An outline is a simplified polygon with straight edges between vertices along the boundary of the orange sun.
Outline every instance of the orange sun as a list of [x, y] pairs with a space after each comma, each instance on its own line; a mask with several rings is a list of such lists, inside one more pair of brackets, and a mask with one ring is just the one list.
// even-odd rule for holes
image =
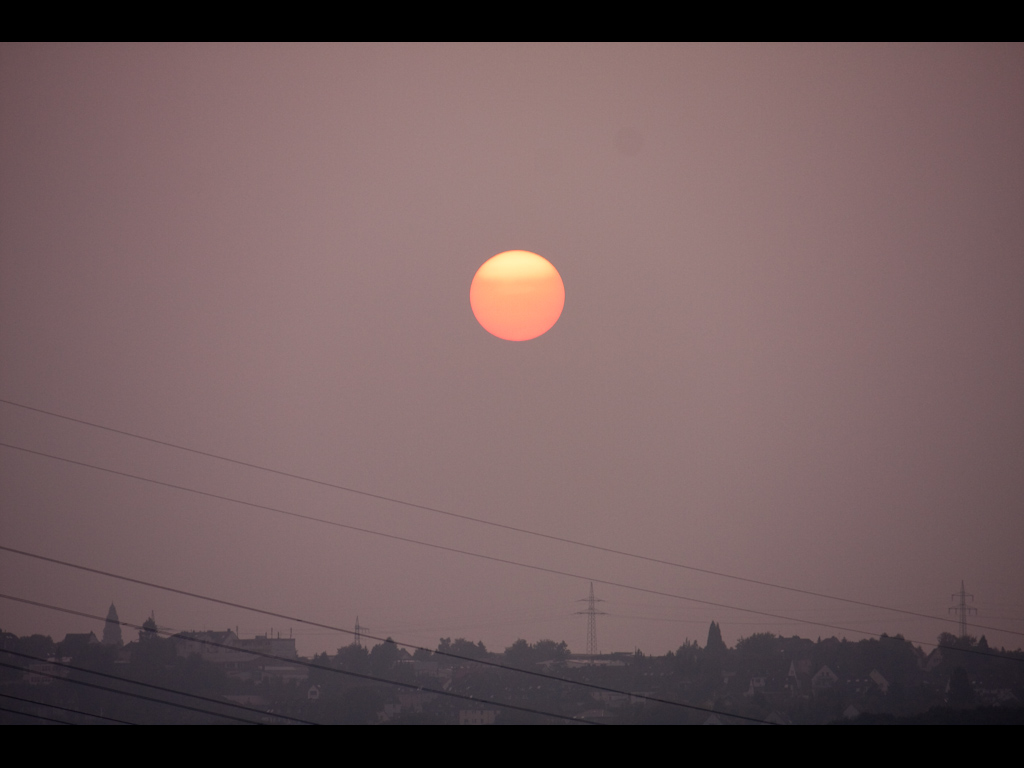
[[542, 257], [529, 251], [511, 250], [492, 257], [479, 268], [471, 284], [470, 295], [471, 308], [478, 322], [490, 333], [505, 340], [518, 341], [533, 339], [547, 332], [559, 319], [564, 305], [565, 293], [562, 279], [553, 265]]

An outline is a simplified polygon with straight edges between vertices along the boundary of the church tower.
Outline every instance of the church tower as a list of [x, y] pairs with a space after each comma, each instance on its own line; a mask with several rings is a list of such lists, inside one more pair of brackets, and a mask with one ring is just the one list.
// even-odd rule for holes
[[105, 645], [112, 645], [119, 648], [123, 646], [121, 627], [116, 609], [113, 603], [112, 603], [108, 612], [103, 632], [102, 643]]

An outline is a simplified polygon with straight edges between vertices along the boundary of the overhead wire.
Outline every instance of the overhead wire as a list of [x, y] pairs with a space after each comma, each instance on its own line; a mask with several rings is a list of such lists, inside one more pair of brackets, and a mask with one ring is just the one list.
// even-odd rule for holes
[[[252, 649], [245, 649], [205, 638], [190, 636], [188, 642], [295, 665], [373, 682], [397, 686], [463, 700], [479, 705], [487, 704], [543, 716], [584, 724], [598, 724], [588, 720], [518, 705], [433, 688], [416, 683], [410, 683], [323, 665], [300, 658], [291, 658]], [[58, 663], [18, 652], [0, 650], [0, 658], [5, 653], [70, 669], [122, 681], [159, 689], [185, 696], [190, 696], [215, 703], [233, 706], [262, 715], [270, 714], [265, 712], [231, 702], [223, 702], [198, 695], [173, 690], [63, 663]], [[106, 621], [103, 617], [76, 610], [0, 593], [1, 598], [87, 618]], [[272, 717], [315, 726], [317, 723], [274, 713]], [[124, 621], [117, 621], [118, 625], [141, 630], [146, 628]], [[172, 637], [171, 633], [156, 629], [155, 633]], [[470, 659], [449, 654], [455, 658]], [[0, 666], [10, 666], [1, 662]], [[57, 679], [67, 679], [56, 675]]]
[[[247, 712], [263, 716], [268, 714], [264, 711], [235, 702], [222, 700], [143, 681], [134, 680], [109, 673], [80, 667], [64, 662], [46, 659], [14, 650], [6, 649], [0, 651], [0, 658], [6, 655], [24, 658], [30, 661], [49, 664], [73, 671], [84, 672], [100, 677], [139, 686], [145, 688]], [[106, 619], [86, 613], [58, 607], [6, 595], [0, 595], [6, 599], [61, 611], [67, 613], [102, 620]], [[274, 715], [285, 720], [293, 721], [301, 724], [312, 725], [316, 723], [288, 716]], [[130, 627], [134, 626], [124, 622], [117, 622], [122, 625]]]
[[[414, 644], [388, 638], [383, 639], [361, 632], [362, 637], [383, 642], [390, 642], [400, 647], [429, 652], [435, 655], [496, 669], [606, 693], [631, 696], [636, 699], [712, 714], [739, 716], [708, 708], [644, 694], [633, 693], [606, 686], [561, 677], [548, 673], [520, 668], [446, 651], [428, 649]], [[314, 621], [286, 615], [260, 608], [169, 587], [49, 558], [41, 557], [39, 559], [77, 569], [201, 600], [323, 629], [327, 629], [355, 636], [354, 631]], [[579, 722], [579, 719], [450, 692], [427, 688], [421, 685], [389, 680], [324, 666], [303, 660], [290, 659], [272, 654], [246, 649], [244, 653], [367, 679], [470, 700], [476, 703], [484, 703]], [[0, 598], [97, 620], [106, 620], [101, 616], [1, 593]], [[207, 640], [199, 639], [194, 641], [213, 646], [240, 650], [236, 647]], [[120, 625], [138, 629], [143, 627], [119, 620]], [[742, 717], [753, 722], [765, 722], [756, 718]], [[9, 548], [0, 546], [1, 550], [16, 551]]]
[[68, 725], [74, 725], [74, 723], [67, 721], [41, 715], [28, 713], [17, 710], [10, 709], [6, 707], [0, 707], [0, 711], [22, 716], [59, 724]]
[[[420, 685], [325, 666], [299, 658], [295, 659], [249, 649], [241, 649], [236, 646], [196, 637], [189, 637], [188, 642], [237, 652], [256, 657], [260, 657], [369, 681], [410, 688], [417, 690], [470, 701], [476, 704], [490, 704], [534, 714], [586, 724], [597, 724], [590, 721], [512, 704], [507, 704], [477, 697], [449, 692]], [[13, 655], [75, 671], [91, 674], [119, 681], [167, 691], [178, 695], [201, 699], [221, 706], [231, 706], [252, 712], [266, 718], [308, 725], [318, 725], [319, 723], [276, 713], [272, 713], [237, 704], [229, 701], [222, 701], [125, 678], [65, 663], [60, 663], [21, 653], [13, 653]], [[33, 601], [22, 600], [6, 595], [0, 595], [2, 597], [81, 616], [90, 616], [81, 612]], [[0, 662], [0, 666], [43, 674], [57, 679], [75, 683], [83, 682], [62, 676], [7, 664]], [[121, 693], [131, 696], [136, 695], [129, 692], [92, 685], [114, 693]], [[174, 702], [164, 700], [148, 699], [156, 702], [176, 706]], [[226, 715], [202, 710], [194, 710], [222, 717]], [[253, 721], [241, 720], [251, 724], [267, 724]], [[7, 653], [12, 651], [0, 651], [0, 657]], [[125, 626], [134, 626], [124, 622], [118, 623]]]
[[[513, 560], [420, 540], [384, 532], [248, 501], [134, 474], [23, 447], [0, 441], [0, 446], [107, 473], [219, 500], [237, 504], [290, 517], [429, 548], [549, 574], [572, 578], [657, 596], [680, 600], [707, 606], [732, 610], [784, 621], [846, 632], [852, 632], [877, 637], [881, 634], [830, 623], [799, 618], [761, 610], [737, 606], [611, 580]], [[1024, 632], [972, 623], [974, 627], [1024, 636]], [[922, 616], [947, 623], [956, 621], [945, 617]]]
[[[181, 703], [158, 699], [138, 693], [109, 687], [41, 670], [18, 666], [4, 662], [0, 662], [1, 667], [27, 672], [67, 682], [108, 692], [127, 696], [155, 703], [231, 720], [247, 724], [260, 725], [260, 722], [222, 713], [218, 713]], [[62, 667], [69, 666], [61, 663], [48, 661], [46, 663]], [[88, 672], [92, 673], [92, 670], [78, 669], [77, 671]]]
[[[256, 656], [383, 683], [425, 691], [485, 704], [578, 722], [592, 722], [575, 718], [493, 700], [480, 698], [338, 669], [299, 659], [294, 659], [248, 649], [242, 651], [234, 646], [206, 639], [189, 637], [190, 641]], [[0, 550], [10, 551], [68, 567], [199, 599], [337, 632], [354, 635], [352, 631], [251, 606], [244, 605], [115, 574], [0, 546]], [[646, 695], [629, 693], [608, 687], [573, 680], [544, 673], [525, 670], [449, 652], [435, 651], [436, 655], [542, 678], [552, 681], [623, 695], [656, 703], [672, 705], [709, 714], [737, 717], [753, 722], [764, 723], [762, 720]], [[102, 621], [104, 617], [85, 612], [0, 593], [1, 598]], [[955, 649], [963, 652], [992, 657], [998, 654], [972, 649]], [[394, 645], [419, 650], [429, 650], [413, 644], [390, 640]], [[120, 620], [118, 625], [140, 630], [145, 627]], [[369, 639], [381, 640], [373, 635], [364, 634]]]
[[20, 697], [5, 693], [0, 693], [0, 697], [34, 705], [64, 711], [69, 713], [81, 715], [123, 725], [137, 725], [135, 723], [106, 716], [87, 712], [80, 710], [62, 706], [56, 704], [41, 702], [34, 700]]
[[[727, 573], [586, 542], [498, 522], [405, 500], [246, 461], [120, 429], [17, 402], [6, 398], [0, 398], [0, 403], [101, 430], [240, 466], [426, 512], [494, 528], [651, 563], [808, 596], [944, 622], [956, 622], [950, 618], [820, 592]], [[1017, 632], [994, 627], [978, 627], [992, 631], [1003, 631], [1024, 636], [1024, 632]]]

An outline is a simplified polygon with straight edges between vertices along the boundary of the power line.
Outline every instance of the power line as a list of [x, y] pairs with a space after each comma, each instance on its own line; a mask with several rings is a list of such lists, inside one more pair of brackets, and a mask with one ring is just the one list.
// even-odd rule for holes
[[[726, 573], [580, 541], [429, 506], [261, 465], [111, 427], [20, 403], [0, 397], [1, 403], [79, 424], [205, 457], [317, 485], [460, 520], [579, 547], [708, 575], [804, 595], [944, 622], [948, 622], [949, 618], [819, 592]], [[980, 627], [994, 631], [1013, 632], [992, 627]]]
[[[118, 719], [53, 704], [46, 703], [20, 697], [4, 693], [0, 693], [1, 697], [39, 706], [55, 709], [71, 713], [99, 719], [122, 725], [136, 725], [133, 723]], [[29, 713], [19, 713], [23, 715]], [[5, 710], [9, 712], [14, 710]], [[28, 715], [32, 717], [37, 715]]]
[[[0, 545], [0, 549], [64, 566], [225, 606], [249, 611], [272, 617], [351, 635], [355, 634], [350, 630], [242, 604], [98, 570], [59, 560], [17, 550]], [[716, 710], [646, 695], [630, 693], [605, 686], [560, 677], [546, 673], [512, 667], [495, 662], [469, 657], [446, 651], [433, 651], [414, 644], [391, 640], [397, 646], [430, 652], [436, 655], [498, 669], [608, 693], [628, 695], [638, 699], [714, 714], [738, 716]], [[464, 698], [475, 702], [496, 704], [497, 702], [430, 689], [417, 685], [382, 679], [322, 666], [311, 662], [289, 659], [265, 653], [247, 649], [245, 653], [286, 661], [317, 669], [332, 671], [382, 682]], [[98, 620], [103, 618], [96, 615], [0, 593], [1, 598], [93, 619]], [[578, 719], [501, 703], [505, 707], [580, 722]], [[196, 640], [213, 646], [235, 648], [207, 640]], [[366, 638], [382, 642], [389, 641], [363, 633]], [[139, 629], [143, 627], [120, 621], [121, 625]], [[756, 722], [764, 722], [755, 718], [742, 718]]]
[[[311, 668], [397, 686], [406, 687], [472, 701], [477, 704], [482, 703], [578, 722], [594, 724], [584, 720], [490, 700], [433, 689], [426, 687], [342, 670], [299, 659], [293, 659], [254, 650], [245, 649], [242, 653], [278, 661], [282, 661]], [[263, 715], [267, 714], [244, 706], [209, 699], [199, 696], [156, 686], [66, 664], [49, 661], [27, 654], [11, 651], [0, 652], [36, 661], [41, 661], [58, 666], [120, 681], [163, 690], [180, 695], [202, 699], [227, 706], [233, 706]], [[625, 692], [601, 686], [579, 682], [541, 673], [536, 673], [470, 658], [450, 653], [436, 652], [440, 655], [544, 678], [555, 681], [614, 693], [625, 694]], [[85, 612], [0, 593], [1, 598], [45, 608], [99, 621], [106, 620], [101, 616]], [[703, 712], [738, 718], [760, 723], [766, 722], [757, 719], [728, 713], [713, 709], [690, 705], [638, 694], [627, 694], [633, 697], [659, 703], [673, 705]], [[279, 614], [252, 607], [229, 603], [218, 599], [199, 595], [192, 595], [201, 599], [242, 608], [274, 617], [288, 619], [340, 632], [347, 630]], [[190, 638], [190, 641], [218, 648], [239, 651], [239, 647], [200, 638]], [[135, 583], [139, 583], [177, 593], [192, 594], [171, 588], [150, 584], [126, 577], [100, 572], [105, 575]], [[97, 571], [68, 563], [61, 563], [50, 558], [40, 558], [45, 560], [92, 572]], [[991, 657], [997, 655], [990, 652], [983, 652], [972, 649], [956, 649], [969, 653], [974, 653]], [[138, 630], [144, 629], [143, 626], [120, 620], [119, 625]], [[133, 694], [87, 683], [83, 684], [117, 693]], [[282, 715], [275, 715], [275, 717], [301, 722], [308, 722]], [[1, 666], [28, 671], [24, 668], [0, 663]], [[419, 648], [409, 644], [391, 641], [400, 646]], [[171, 702], [149, 699], [161, 703], [177, 706]], [[196, 709], [199, 711], [218, 716], [224, 715]], [[48, 675], [57, 679], [67, 679], [58, 675]], [[157, 630], [158, 634], [171, 634]], [[11, 550], [1, 546], [0, 549]]]
[[[259, 725], [259, 722], [227, 714], [214, 712], [185, 704], [158, 699], [138, 693], [117, 689], [40, 670], [32, 670], [27, 667], [22, 667], [0, 661], [0, 667], [4, 667], [53, 678], [59, 680], [112, 693], [128, 696], [155, 703], [183, 709], [199, 713], [232, 720], [247, 724]], [[46, 661], [46, 663], [62, 667], [71, 667], [59, 662]], [[5, 653], [17, 656], [25, 656], [25, 654], [15, 653], [6, 650]], [[99, 674], [85, 669], [73, 668], [77, 671]], [[116, 678], [123, 682], [135, 682], [125, 680], [121, 678]], [[37, 657], [30, 657], [38, 661]]]
[[[517, 705], [509, 704], [429, 687], [418, 684], [392, 680], [371, 675], [325, 666], [302, 659], [293, 659], [251, 649], [239, 649], [238, 647], [202, 638], [189, 637], [190, 642], [233, 651], [277, 661], [282, 661], [309, 668], [384, 684], [392, 685], [469, 701], [475, 704], [489, 704], [533, 714], [585, 724], [598, 724], [587, 720]], [[198, 695], [182, 692], [78, 667], [68, 664], [50, 661], [26, 654], [12, 651], [0, 651], [0, 655], [7, 654], [100, 676], [175, 693], [254, 712], [261, 715], [268, 715], [264, 712], [229, 702], [221, 702]], [[75, 615], [98, 620], [103, 618], [92, 614], [4, 594], [0, 594], [1, 598]], [[316, 725], [312, 722], [276, 714], [272, 716], [305, 724]], [[123, 621], [118, 624], [137, 629], [144, 629], [139, 625], [134, 625]], [[68, 679], [61, 676], [39, 672], [58, 679]], [[466, 660], [473, 660], [451, 654], [442, 654]], [[0, 661], [0, 666], [29, 670], [4, 664]], [[508, 667], [502, 667], [511, 671], [523, 671]], [[117, 693], [121, 691], [103, 688]], [[562, 682], [573, 683], [574, 681], [562, 680]], [[612, 691], [618, 693], [625, 693], [620, 691]]]
[[[229, 607], [253, 612], [275, 618], [354, 636], [354, 631], [339, 627], [205, 595], [126, 576], [18, 549], [0, 544], [0, 550], [94, 574], [144, 586]], [[523, 670], [479, 659], [463, 656], [449, 652], [434, 651], [414, 644], [390, 640], [397, 645], [416, 650], [422, 650], [455, 659], [522, 673], [557, 681], [614, 693], [624, 693], [617, 690], [582, 682], [574, 681], [538, 672]], [[809, 624], [881, 638], [883, 634], [859, 630], [767, 614], [793, 622]], [[637, 698], [719, 714], [726, 714], [681, 703], [633, 694], [628, 694]], [[644, 588], [593, 579], [597, 582], [636, 590], [649, 591]], [[665, 593], [656, 594], [715, 605], [720, 605]], [[937, 643], [907, 639], [922, 646], [939, 647]], [[33, 601], [1, 594], [0, 597], [26, 603], [33, 603]], [[736, 610], [765, 615], [757, 610], [720, 606]], [[389, 640], [365, 633], [364, 637], [381, 642]], [[991, 657], [992, 653], [978, 652]], [[39, 602], [42, 607], [53, 607]], [[965, 649], [957, 649], [966, 652], [975, 652]], [[562, 574], [579, 578], [573, 574]]]
[[[6, 443], [0, 442], [1, 446], [75, 465], [89, 468], [115, 475], [233, 503], [296, 518], [393, 540], [550, 574], [573, 578], [658, 596], [682, 600], [708, 606], [738, 611], [780, 620], [847, 632], [853, 632], [877, 637], [881, 634], [823, 622], [807, 620], [760, 610], [731, 605], [569, 572], [460, 549], [383, 532], [247, 501], [227, 496], [100, 466]], [[978, 628], [1024, 636], [1024, 632], [975, 624]], [[952, 621], [948, 618], [916, 614], [920, 617], [945, 622]]]
[[[77, 461], [0, 442], [2, 446], [84, 467], [199, 495], [336, 527], [439, 550], [555, 575], [581, 579], [602, 584], [659, 596], [683, 600], [713, 607], [724, 608], [787, 621], [801, 621], [792, 617], [720, 603], [573, 573], [427, 542], [393, 534], [386, 533], [255, 503], [129, 473], [97, 466], [86, 462]], [[802, 621], [805, 624], [843, 631], [861, 632], [863, 631], [816, 621]], [[20, 551], [1, 546], [0, 548], [24, 554]]]
[[35, 714], [32, 714], [4, 707], [0, 707], [0, 711], [26, 717], [35, 718], [41, 720], [58, 724], [71, 725], [75, 725], [68, 721], [58, 719]]
[[[93, 675], [158, 691], [244, 711], [262, 716], [268, 715], [265, 711], [229, 701], [225, 701], [156, 684], [121, 677], [117, 675], [75, 666], [71, 664], [40, 658], [33, 655], [11, 650], [0, 650], [0, 658], [5, 654], [60, 667], [73, 671], [85, 672]], [[14, 601], [60, 611], [87, 618], [98, 618], [91, 614], [6, 595], [0, 593], [0, 597]], [[274, 716], [306, 725], [314, 725], [317, 723], [282, 715]], [[138, 629], [143, 627], [131, 625], [126, 622], [119, 622], [120, 625]]]
[[[589, 688], [605, 692], [626, 695], [656, 703], [665, 704], [717, 714], [730, 714], [714, 710], [708, 709], [670, 700], [666, 700], [639, 694], [635, 694], [608, 687], [568, 679], [544, 673], [514, 667], [443, 651], [433, 651], [434, 654], [462, 661], [470, 662], [499, 669], [505, 671], [523, 674], [557, 682]], [[374, 681], [398, 685], [406, 685], [395, 681], [353, 673], [348, 671], [324, 666], [300, 659], [292, 659], [264, 652], [249, 649], [241, 650], [237, 647], [202, 638], [189, 638], [189, 641], [219, 648], [238, 651], [246, 654], [300, 665], [315, 669], [359, 677], [364, 677]], [[96, 620], [105, 620], [103, 617], [85, 612], [0, 593], [0, 598]], [[256, 608], [244, 606], [235, 606], [277, 618], [288, 618]], [[396, 645], [417, 650], [430, 650], [411, 644], [390, 640]], [[39, 661], [46, 661], [26, 654], [10, 651], [0, 651], [0, 654], [7, 653]], [[129, 622], [119, 621], [119, 625], [138, 630], [145, 629], [140, 625], [136, 625]], [[560, 716], [537, 710], [524, 710], [532, 713], [555, 717]], [[417, 686], [410, 686], [416, 689], [448, 694], [447, 693]], [[498, 703], [488, 700], [484, 700], [469, 697], [473, 702]], [[103, 673], [93, 672], [93, 674], [102, 675], [119, 680], [124, 679]], [[223, 602], [216, 599], [196, 595], [201, 599], [217, 602]], [[331, 628], [327, 625], [320, 625], [313, 622], [303, 622], [315, 626]], [[252, 710], [242, 705], [235, 706], [262, 714], [259, 710]], [[381, 639], [364, 633], [363, 637], [377, 640]], [[190, 696], [194, 695], [171, 690], [171, 692]], [[165, 634], [170, 636], [170, 632], [156, 631], [160, 634]], [[156, 587], [176, 592], [173, 588]], [[348, 632], [339, 628], [334, 631]], [[753, 718], [746, 718], [758, 722], [762, 722]], [[63, 665], [73, 669], [77, 669], [68, 665]], [[204, 698], [196, 694], [195, 698]], [[576, 721], [576, 718], [565, 718]], [[299, 618], [295, 621], [304, 621]], [[114, 577], [127, 579], [127, 577]], [[512, 706], [502, 704], [499, 706]], [[70, 564], [69, 567], [77, 567]], [[158, 688], [160, 686], [149, 686]]]
[[[476, 704], [489, 704], [533, 714], [584, 724], [598, 724], [588, 720], [451, 692], [428, 687], [325, 666], [299, 659], [290, 659], [247, 649], [242, 653], [262, 657], [365, 680], [392, 685], [469, 701]], [[318, 725], [316, 723], [278, 714], [273, 714], [225, 701], [219, 701], [196, 695], [170, 689], [66, 664], [12, 651], [0, 651], [0, 656], [8, 654], [76, 671], [100, 676], [127, 683], [159, 689], [177, 694], [206, 700], [219, 705], [237, 707], [257, 714], [309, 725]], [[139, 694], [98, 685], [56, 674], [0, 662], [0, 666], [47, 676], [55, 679], [95, 688], [113, 693], [126, 695], [154, 702], [257, 725], [261, 723], [159, 699], [155, 699]], [[240, 651], [239, 647], [198, 638], [189, 638], [189, 642], [198, 643], [228, 650]], [[74, 614], [87, 615], [76, 611], [33, 601], [25, 601], [5, 595], [0, 595], [2, 597]]]

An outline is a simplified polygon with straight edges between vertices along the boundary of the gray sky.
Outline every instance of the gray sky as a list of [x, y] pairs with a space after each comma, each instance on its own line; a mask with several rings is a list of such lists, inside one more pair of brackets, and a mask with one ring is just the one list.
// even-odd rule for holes
[[[470, 516], [716, 571], [944, 617], [963, 578], [983, 624], [1024, 633], [1024, 46], [703, 46], [571, 45], [342, 46], [0, 45], [0, 398], [258, 464]], [[0, 544], [348, 628], [358, 619], [374, 633], [434, 646], [440, 636], [464, 636], [499, 651], [517, 638], [563, 640], [584, 651], [586, 582], [344, 530], [0, 448]], [[307, 515], [575, 574], [828, 624], [928, 641], [956, 625], [886, 613], [556, 544], [242, 468], [0, 404], [2, 442]], [[3, 591], [102, 615], [112, 599], [124, 620], [183, 629], [238, 627], [243, 634], [294, 628], [301, 652], [332, 651], [350, 639], [0, 553]], [[665, 653], [719, 620], [727, 643], [760, 630], [805, 636], [862, 636], [598, 584], [600, 649]], [[483, 261], [507, 249], [532, 249], [555, 264], [566, 286], [565, 312], [550, 333], [527, 343], [502, 342], [480, 328], [469, 309], [469, 283]], [[0, 600], [0, 627], [17, 633], [87, 631], [100, 624]], [[1018, 648], [1022, 635], [984, 630], [991, 643]]]

